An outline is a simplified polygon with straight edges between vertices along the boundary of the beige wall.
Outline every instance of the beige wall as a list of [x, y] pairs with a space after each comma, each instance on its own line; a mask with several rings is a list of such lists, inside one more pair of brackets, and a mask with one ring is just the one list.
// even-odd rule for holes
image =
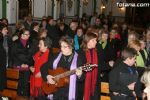
[[17, 11], [18, 7], [17, 4], [18, 6], [17, 2], [18, 4], [17, 0], [7, 0], [8, 4], [7, 2], [7, 15], [6, 13], [7, 17], [7, 18], [10, 24], [15, 24], [17, 22], [18, 18], [18, 12]]
[[[112, 11], [112, 16], [116, 16], [125, 17], [126, 8], [122, 9], [118, 8], [117, 6], [117, 2], [121, 1], [119, 0], [108, 0], [108, 2], [105, 10], [105, 14], [108, 15], [110, 11], [111, 13]], [[126, 0], [122, 0], [122, 2], [126, 2]]]
[[[88, 15], [92, 15], [93, 13], [93, 0], [88, 0], [88, 5], [84, 6], [86, 5], [83, 5], [83, 13], [86, 13]], [[82, 1], [83, 0], [81, 0], [81, 1]]]
[[74, 16], [75, 14], [76, 4], [76, 0], [72, 0], [72, 6], [69, 12], [68, 8], [68, 4], [67, 0], [66, 1], [66, 16]]

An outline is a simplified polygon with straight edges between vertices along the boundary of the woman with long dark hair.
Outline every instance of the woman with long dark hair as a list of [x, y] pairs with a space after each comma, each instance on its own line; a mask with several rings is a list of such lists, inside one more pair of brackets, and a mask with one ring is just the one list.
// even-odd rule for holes
[[[99, 100], [99, 96], [100, 98], [99, 93], [100, 95], [99, 88], [99, 80], [100, 78], [99, 69], [100, 68], [96, 67], [91, 71], [86, 73], [85, 77], [84, 96], [84, 100]], [[84, 37], [82, 42], [81, 47], [83, 50], [82, 54], [85, 56], [86, 62], [87, 63], [93, 64], [97, 64], [98, 66], [98, 58], [96, 46], [97, 42], [97, 34], [91, 32], [87, 32], [89, 33], [86, 33]]]

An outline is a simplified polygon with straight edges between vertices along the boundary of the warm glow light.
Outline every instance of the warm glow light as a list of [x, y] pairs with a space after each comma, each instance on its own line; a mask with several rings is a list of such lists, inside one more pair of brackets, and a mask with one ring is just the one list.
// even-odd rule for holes
[[105, 6], [101, 6], [101, 9], [105, 9]]
[[125, 10], [125, 7], [121, 7], [120, 10], [123, 11]]

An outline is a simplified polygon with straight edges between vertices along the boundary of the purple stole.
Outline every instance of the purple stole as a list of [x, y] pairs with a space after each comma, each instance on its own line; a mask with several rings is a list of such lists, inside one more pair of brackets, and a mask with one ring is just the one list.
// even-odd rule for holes
[[[68, 100], [75, 100], [75, 98], [76, 94], [75, 96], [76, 90], [76, 74], [74, 74], [70, 76], [70, 80], [69, 84], [70, 82], [69, 87], [69, 93]], [[72, 62], [70, 68], [70, 70], [76, 69], [77, 67], [77, 60], [78, 54], [75, 52]], [[57, 58], [54, 60], [53, 65], [53, 69], [56, 69], [59, 61], [62, 55], [62, 52], [60, 52]]]

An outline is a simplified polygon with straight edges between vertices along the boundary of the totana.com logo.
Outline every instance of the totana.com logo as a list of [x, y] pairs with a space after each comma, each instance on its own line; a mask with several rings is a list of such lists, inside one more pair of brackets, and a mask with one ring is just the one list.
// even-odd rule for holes
[[124, 7], [149, 7], [150, 5], [150, 3], [128, 3], [118, 2], [116, 3], [119, 8]]

